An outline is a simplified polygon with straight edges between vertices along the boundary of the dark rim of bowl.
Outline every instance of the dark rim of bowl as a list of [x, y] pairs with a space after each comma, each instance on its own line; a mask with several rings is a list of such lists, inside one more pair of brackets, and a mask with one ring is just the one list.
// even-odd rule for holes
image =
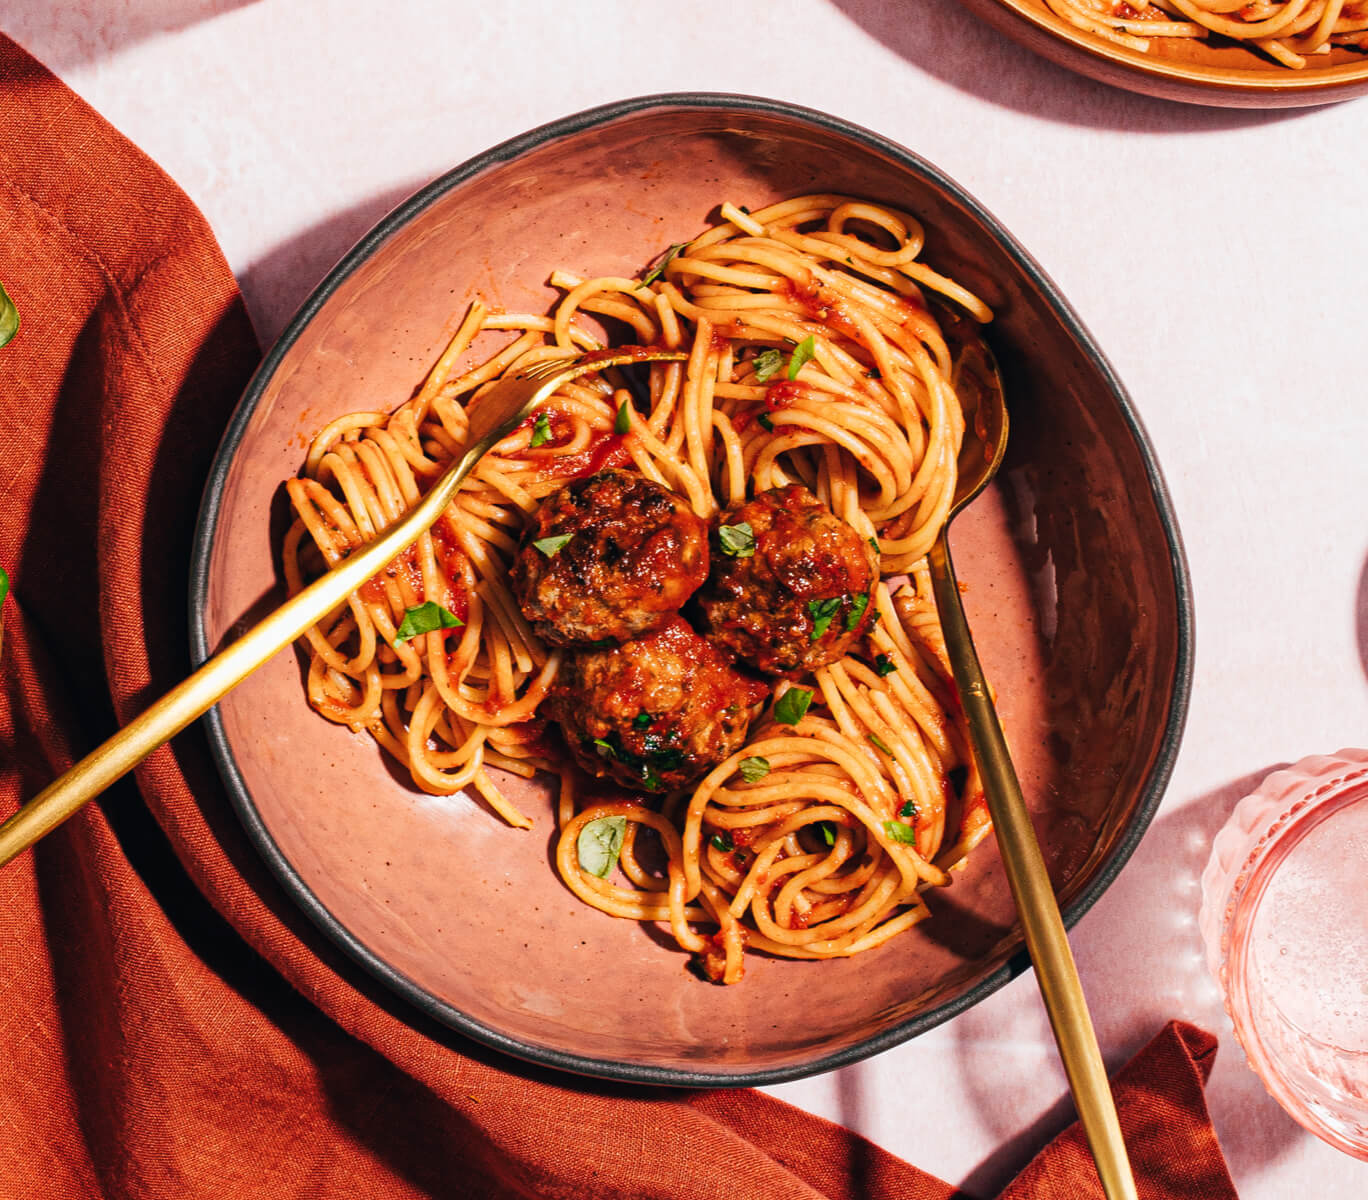
[[[485, 151], [426, 185], [388, 214], [347, 253], [313, 292], [268, 353], [250, 381], [222, 439], [205, 486], [192, 553], [189, 599], [192, 659], [197, 666], [211, 655], [204, 623], [210, 558], [226, 476], [256, 405], [285, 355], [331, 295], [388, 237], [453, 188], [480, 173], [546, 143], [656, 108], [774, 115], [804, 123], [852, 141], [927, 179], [986, 226], [1051, 304], [1073, 336], [1098, 366], [1131, 430], [1144, 465], [1169, 548], [1178, 614], [1177, 664], [1164, 735], [1131, 824], [1093, 878], [1062, 912], [1065, 926], [1072, 927], [1105, 891], [1134, 851], [1153, 818], [1172, 773], [1187, 713], [1192, 673], [1194, 619], [1187, 563], [1171, 501], [1148, 436], [1121, 382], [1085, 328], [1044, 271], [973, 197], [924, 159], [880, 135], [836, 117], [787, 102], [726, 93], [669, 93], [638, 97], [596, 107], [534, 129]], [[213, 754], [235, 810], [258, 852], [311, 921], [363, 968], [426, 1015], [481, 1044], [521, 1060], [594, 1078], [677, 1087], [755, 1086], [790, 1081], [852, 1064], [891, 1048], [963, 1012], [1030, 967], [1024, 947], [998, 969], [956, 998], [859, 1042], [799, 1064], [724, 1072], [597, 1059], [519, 1041], [474, 1019], [428, 992], [365, 946], [319, 901], [275, 842], [254, 805], [215, 706], [203, 719]]]

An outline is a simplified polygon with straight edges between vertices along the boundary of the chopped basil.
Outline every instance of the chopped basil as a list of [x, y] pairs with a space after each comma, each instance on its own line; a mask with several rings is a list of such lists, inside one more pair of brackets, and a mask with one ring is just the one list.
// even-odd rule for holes
[[551, 437], [551, 432], [548, 413], [542, 411], [537, 413], [534, 423], [531, 437], [529, 444], [529, 448], [537, 448], [549, 441]]
[[617, 756], [617, 750], [609, 741], [598, 738], [594, 738], [592, 743], [595, 747], [599, 755], [607, 759], [615, 759]]
[[816, 828], [818, 832], [827, 846], [834, 846], [836, 838], [834, 822], [826, 821], [821, 821], [816, 823]]
[[739, 770], [744, 782], [755, 783], [767, 776], [771, 769], [767, 759], [760, 756], [750, 756], [741, 760], [739, 764]]
[[614, 647], [618, 644], [613, 638], [608, 637], [594, 641], [589, 644], [591, 649], [602, 649]]
[[416, 636], [446, 628], [461, 627], [465, 623], [444, 607], [432, 601], [427, 601], [420, 605], [408, 608], [405, 613], [395, 637], [396, 642], [406, 641]]
[[659, 263], [648, 271], [641, 281], [644, 286], [661, 278], [667, 266], [688, 244], [688, 242], [672, 244]]
[[767, 412], [761, 411], [757, 418], [757, 423], [764, 429], [769, 432], [773, 432], [775, 427], [772, 420]]
[[653, 719], [651, 714], [643, 711], [637, 714], [632, 723], [634, 729], [643, 730], [649, 727]]
[[619, 435], [625, 435], [631, 427], [630, 404], [629, 399], [624, 399], [618, 410], [614, 426], [614, 432]]
[[787, 373], [789, 380], [796, 380], [801, 369], [815, 355], [815, 339], [810, 335], [798, 344], [791, 355]]
[[880, 677], [884, 677], [896, 671], [897, 667], [887, 655], [880, 654], [876, 656], [874, 663], [874, 668], [876, 672]]
[[783, 363], [782, 354], [778, 349], [769, 348], [760, 352], [752, 361], [752, 365], [757, 382], [765, 383], [781, 370]]
[[881, 553], [879, 542], [876, 536], [870, 536], [867, 540], [872, 549], [877, 553]]
[[559, 552], [572, 538], [574, 534], [564, 534], [535, 540], [533, 544], [541, 553], [549, 558], [556, 556]]
[[581, 830], [577, 839], [577, 853], [580, 867], [587, 873], [600, 878], [606, 878], [617, 863], [625, 836], [626, 818], [622, 816], [610, 816], [588, 822]]
[[886, 743], [877, 735], [872, 733], [866, 734], [867, 740], [883, 753], [892, 757], [893, 753]]
[[724, 831], [713, 834], [710, 840], [713, 847], [723, 852], [731, 852], [734, 848], [734, 841], [729, 831]]
[[791, 686], [775, 704], [774, 715], [778, 722], [790, 725], [797, 725], [809, 708], [814, 694], [810, 689]]
[[916, 818], [917, 810], [914, 800], [907, 799], [900, 808], [898, 815], [905, 818]]
[[16, 334], [20, 325], [20, 318], [17, 306], [0, 283], [0, 347], [5, 346]]
[[845, 628], [848, 632], [856, 629], [868, 605], [870, 597], [868, 593], [855, 594], [851, 599], [851, 609], [847, 614], [845, 620]]
[[841, 605], [843, 597], [829, 599], [808, 601], [807, 606], [808, 613], [813, 620], [813, 628], [809, 639], [815, 642], [827, 631], [834, 617]]
[[867, 378], [875, 380], [881, 379], [881, 371], [876, 367], [865, 372]]
[[755, 538], [753, 529], [748, 522], [741, 522], [735, 525], [719, 525], [718, 534], [720, 546], [724, 553], [732, 557], [745, 558], [751, 557], [755, 552]]
[[899, 821], [887, 820], [883, 822], [884, 831], [891, 841], [914, 846], [916, 839], [916, 832], [912, 827]]
[[0, 606], [2, 606], [9, 592], [10, 585], [9, 576], [3, 567], [0, 567]]

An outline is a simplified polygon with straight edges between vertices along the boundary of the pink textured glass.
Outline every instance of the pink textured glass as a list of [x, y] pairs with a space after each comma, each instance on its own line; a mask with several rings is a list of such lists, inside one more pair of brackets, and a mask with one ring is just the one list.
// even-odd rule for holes
[[1202, 881], [1203, 899], [1200, 921], [1208, 959], [1249, 1062], [1274, 1098], [1300, 1123], [1336, 1148], [1368, 1161], [1368, 750], [1344, 750], [1332, 756], [1312, 756], [1270, 775], [1236, 809], [1216, 838]]

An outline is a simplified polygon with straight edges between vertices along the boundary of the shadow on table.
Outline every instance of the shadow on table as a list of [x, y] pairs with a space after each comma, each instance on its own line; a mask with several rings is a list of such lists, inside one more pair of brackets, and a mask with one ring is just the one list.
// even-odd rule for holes
[[344, 255], [387, 213], [429, 180], [425, 178], [392, 187], [336, 213], [300, 233], [243, 268], [238, 275], [239, 286], [263, 349], [268, 349], [306, 299]]
[[955, 0], [919, 0], [891, 4], [883, 0], [834, 0], [835, 6], [868, 35], [919, 68], [953, 86], [992, 103], [1060, 123], [1138, 133], [1201, 132], [1243, 128], [1275, 120], [1289, 119], [1309, 109], [1246, 110], [1205, 107], [1156, 99], [1097, 83], [1035, 55], [979, 20]]
[[172, 33], [256, 2], [256, 0], [139, 0], [134, 5], [125, 0], [88, 0], [81, 4], [22, 3], [4, 14], [3, 32], [60, 76], [65, 70], [98, 61], [157, 35]]
[[[1307, 1135], [1268, 1095], [1246, 1063], [1207, 968], [1197, 919], [1201, 900], [1200, 880], [1214, 837], [1237, 804], [1270, 771], [1286, 764], [1275, 764], [1197, 798], [1156, 820], [1130, 861], [1100, 901], [1072, 932], [1070, 939], [1109, 1072], [1122, 1068], [1170, 1019], [1177, 1018], [1208, 1029], [1219, 1037], [1220, 1047], [1207, 1096], [1213, 1124], [1234, 1178], [1249, 1178], [1286, 1153]], [[973, 1194], [993, 1195], [1006, 1185], [1044, 1145], [1076, 1119], [1072, 1101], [1066, 1091], [1024, 1131], [1014, 1127], [1010, 1115], [1039, 1108], [1041, 1090], [1064, 1086], [1061, 1066], [1042, 1076], [1038, 1056], [1005, 1057], [985, 1073], [984, 1048], [1011, 1044], [1015, 1031], [1000, 1028], [1001, 1008], [993, 1016], [978, 1008], [962, 1015], [954, 1025], [965, 1084], [998, 1148], [962, 1182]], [[1052, 1044], [1043, 1006], [1023, 1020], [1022, 1044]]]

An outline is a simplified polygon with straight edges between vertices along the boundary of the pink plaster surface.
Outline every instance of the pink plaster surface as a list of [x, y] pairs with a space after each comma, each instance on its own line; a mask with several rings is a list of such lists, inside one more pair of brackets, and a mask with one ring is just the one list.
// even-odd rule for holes
[[[452, 5], [446, 0], [414, 0], [386, 11], [351, 0], [85, 0], [67, 5], [21, 0], [0, 12], [0, 25], [155, 158], [204, 210], [236, 272], [261, 338], [269, 343], [335, 260], [389, 208], [432, 176], [525, 129], [599, 103], [658, 91], [705, 90], [768, 95], [836, 113], [916, 150], [966, 187], [1012, 230], [1063, 289], [1126, 382], [1159, 453], [1183, 528], [1197, 604], [1197, 669], [1185, 743], [1160, 813], [1129, 865], [1071, 937], [1107, 1061], [1118, 1066], [1173, 1016], [1217, 1031], [1222, 1049], [1207, 1095], [1241, 1196], [1261, 1200], [1296, 1195], [1342, 1200], [1368, 1192], [1368, 1168], [1315, 1141], [1279, 1109], [1245, 1066], [1201, 957], [1198, 880], [1213, 836], [1237, 801], [1272, 767], [1368, 739], [1368, 399], [1363, 381], [1368, 100], [1286, 114], [1208, 110], [1148, 99], [1076, 78], [1005, 41], [952, 1], [734, 0], [721, 21], [715, 4]], [[1072, 1111], [1033, 979], [1027, 974], [949, 1024], [856, 1067], [771, 1089], [779, 1096], [848, 1125], [926, 1169], [982, 1193], [1009, 1178]]]

